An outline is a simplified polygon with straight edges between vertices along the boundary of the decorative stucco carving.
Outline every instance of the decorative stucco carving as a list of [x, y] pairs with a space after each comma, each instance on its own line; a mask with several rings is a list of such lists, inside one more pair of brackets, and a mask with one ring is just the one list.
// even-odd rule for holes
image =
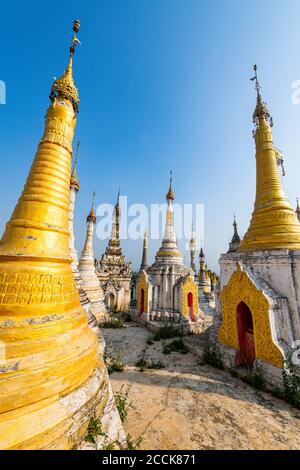
[[247, 304], [252, 313], [255, 350], [255, 355], [257, 359], [263, 360], [277, 367], [282, 368], [284, 362], [283, 355], [272, 336], [272, 332], [269, 313], [270, 305], [268, 298], [261, 289], [258, 289], [250, 278], [246, 271], [242, 270], [240, 264], [237, 262], [237, 269], [231, 277], [227, 285], [223, 288], [221, 293], [222, 315], [222, 323], [218, 333], [219, 340], [224, 344], [237, 350], [239, 347], [236, 315], [237, 307], [241, 301]]

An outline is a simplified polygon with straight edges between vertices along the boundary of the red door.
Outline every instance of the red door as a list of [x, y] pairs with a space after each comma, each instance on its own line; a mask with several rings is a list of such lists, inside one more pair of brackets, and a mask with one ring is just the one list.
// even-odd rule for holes
[[144, 300], [145, 296], [144, 289], [141, 289], [140, 296], [140, 306], [139, 317], [144, 311]]
[[254, 331], [253, 330], [253, 321], [251, 312], [248, 306], [242, 301], [237, 308], [237, 324], [238, 334], [239, 350], [236, 356], [236, 365], [239, 366], [245, 364], [252, 367], [255, 357]]
[[189, 315], [192, 321], [195, 321], [194, 309], [193, 308], [193, 295], [190, 291], [188, 294], [188, 307]]

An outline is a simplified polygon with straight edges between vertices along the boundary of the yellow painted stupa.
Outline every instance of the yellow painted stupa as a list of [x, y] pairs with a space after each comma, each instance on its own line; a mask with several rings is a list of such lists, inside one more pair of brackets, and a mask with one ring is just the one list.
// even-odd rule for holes
[[217, 296], [216, 309], [210, 334], [210, 341], [214, 348], [217, 347], [224, 367], [233, 370], [242, 376], [244, 370], [252, 368], [260, 373], [267, 386], [281, 388], [283, 384], [282, 367], [288, 367], [295, 348], [295, 338], [300, 338], [300, 224], [296, 214], [284, 193], [278, 166], [281, 166], [284, 174], [282, 154], [274, 145], [272, 134], [273, 122], [268, 108], [261, 95], [256, 66], [254, 66], [255, 75], [251, 78], [256, 84], [256, 107], [253, 115], [256, 158], [256, 194], [254, 208], [248, 230], [241, 242], [237, 232], [236, 221], [234, 225], [234, 236], [227, 253], [222, 254], [219, 260], [220, 268], [220, 277], [216, 289]]
[[256, 128], [254, 135], [256, 147], [256, 197], [250, 225], [239, 247], [239, 251], [279, 249], [283, 249], [300, 250], [300, 225], [294, 210], [290, 204], [284, 192], [278, 171], [278, 165], [282, 165], [283, 162], [281, 152], [274, 146], [271, 127], [273, 122], [266, 104], [263, 100], [260, 93], [260, 87], [257, 78], [256, 65], [255, 68], [255, 74], [257, 97], [257, 102], [253, 117]]
[[107, 376], [102, 359], [97, 356], [97, 337], [88, 326], [86, 314], [80, 304], [79, 295], [74, 282], [69, 251], [69, 218], [70, 176], [73, 138], [79, 99], [73, 78], [72, 65], [79, 23], [76, 19], [73, 24], [73, 37], [71, 42], [69, 63], [62, 77], [54, 81], [50, 95], [50, 103], [45, 120], [45, 128], [23, 191], [3, 234], [0, 244], [0, 340], [2, 353], [0, 367], [0, 449], [74, 449], [85, 434], [91, 414], [99, 415], [105, 406], [107, 398]]

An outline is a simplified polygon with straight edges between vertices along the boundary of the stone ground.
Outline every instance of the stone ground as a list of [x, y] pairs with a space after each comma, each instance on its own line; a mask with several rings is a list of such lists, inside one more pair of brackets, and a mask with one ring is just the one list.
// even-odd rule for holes
[[[141, 435], [143, 439], [140, 449], [150, 450], [243, 449], [300, 449], [300, 411], [266, 393], [258, 391], [228, 373], [209, 366], [199, 364], [199, 358], [190, 353], [184, 354], [173, 352], [168, 355], [163, 355], [161, 341], [148, 346], [145, 341], [151, 334], [144, 327], [129, 321], [124, 329], [102, 329], [107, 344], [106, 351], [109, 357], [120, 355], [126, 365], [123, 372], [113, 372], [110, 376], [113, 389], [115, 393], [124, 385], [123, 389], [130, 385], [129, 396], [133, 405], [124, 424], [126, 433], [130, 433], [135, 440]], [[165, 369], [148, 369], [142, 372], [135, 365], [143, 356], [146, 347], [146, 360], [163, 361]], [[191, 336], [191, 340], [195, 342], [195, 337]]]

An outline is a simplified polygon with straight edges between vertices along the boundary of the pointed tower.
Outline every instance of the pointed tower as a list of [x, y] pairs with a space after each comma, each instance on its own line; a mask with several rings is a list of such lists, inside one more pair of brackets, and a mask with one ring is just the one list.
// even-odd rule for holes
[[234, 231], [233, 236], [230, 243], [229, 244], [229, 248], [228, 252], [234, 252], [238, 250], [239, 249], [240, 241], [240, 237], [238, 233], [237, 226], [236, 218], [234, 214], [234, 220], [233, 225]]
[[230, 250], [220, 258], [220, 279], [217, 285], [216, 313], [214, 317], [214, 325], [210, 332], [210, 338], [213, 343], [217, 342], [224, 366], [228, 368], [234, 367], [239, 372], [238, 366], [261, 367], [267, 386], [277, 387], [282, 380], [282, 369], [294, 350], [294, 339], [300, 337], [300, 225], [296, 215], [284, 194], [277, 167], [283, 163], [281, 155], [273, 143], [271, 127], [272, 121], [267, 107], [262, 99], [255, 66], [255, 75], [252, 79], [256, 84], [257, 101], [253, 117], [256, 127], [254, 132], [256, 151], [256, 195], [254, 209], [249, 227], [237, 250]]
[[109, 256], [121, 256], [122, 252], [120, 244], [120, 214], [121, 216], [120, 207], [120, 191], [119, 189], [117, 197], [117, 201], [114, 207], [112, 222], [112, 226], [110, 240], [109, 238], [108, 246], [106, 250], [106, 254]]
[[80, 188], [79, 180], [77, 174], [77, 168], [78, 152], [80, 143], [78, 140], [76, 147], [76, 151], [73, 168], [71, 173], [70, 182], [70, 205], [69, 220], [70, 240], [69, 245], [70, 251], [70, 255], [72, 259], [72, 269], [75, 279], [79, 277], [78, 264], [78, 256], [77, 251], [75, 246], [74, 231], [73, 224], [74, 218], [74, 214], [76, 198]]
[[173, 190], [172, 172], [171, 171], [169, 189], [166, 195], [167, 204], [166, 215], [166, 219], [162, 243], [160, 248], [156, 254], [155, 261], [146, 271], [140, 271], [137, 281], [137, 318], [141, 317], [143, 313], [148, 314], [151, 312], [151, 317], [168, 320], [172, 318], [178, 319], [192, 328], [190, 325], [198, 321], [199, 317], [198, 292], [198, 286], [195, 282], [191, 270], [184, 265], [183, 258], [181, 253], [178, 247], [174, 229], [173, 212], [174, 191]]
[[94, 316], [90, 307], [90, 302], [88, 297], [86, 293], [82, 288], [82, 281], [79, 269], [78, 254], [75, 245], [75, 241], [73, 224], [74, 216], [75, 203], [77, 195], [79, 191], [80, 186], [79, 181], [77, 174], [77, 167], [78, 151], [80, 143], [78, 140], [76, 148], [76, 152], [73, 169], [71, 174], [70, 183], [70, 208], [69, 219], [70, 241], [70, 255], [72, 259], [72, 270], [77, 288], [79, 292], [80, 302], [87, 314], [89, 327], [90, 326], [99, 337], [100, 332], [98, 328], [96, 319]]
[[73, 80], [72, 64], [75, 45], [79, 42], [76, 36], [80, 23], [76, 20], [73, 24], [74, 33], [71, 44], [69, 63], [62, 77], [54, 81], [50, 95], [50, 105], [46, 114], [44, 134], [40, 142], [24, 188], [5, 230], [0, 243], [0, 277], [1, 281], [0, 308], [0, 332], [1, 342], [5, 347], [5, 362], [1, 369], [0, 394], [0, 449], [74, 449], [85, 434], [89, 421], [95, 410], [102, 410], [107, 399], [108, 381], [104, 379], [105, 367], [97, 354], [97, 338], [88, 326], [86, 315], [82, 307], [72, 274], [69, 244], [70, 176], [71, 168], [72, 143], [79, 100], [78, 93]]
[[199, 286], [203, 287], [204, 284], [205, 286], [206, 281], [205, 262], [205, 257], [202, 245], [200, 251], [199, 256], [199, 260], [200, 266], [199, 273], [198, 278], [199, 276]]
[[298, 221], [300, 222], [300, 210], [298, 197], [296, 201], [297, 204], [295, 212], [297, 216]]
[[277, 168], [283, 161], [280, 153], [273, 144], [273, 140], [271, 128], [272, 122], [266, 103], [262, 100], [259, 83], [257, 79], [257, 72], [255, 67], [255, 76], [257, 96], [257, 102], [253, 117], [256, 128], [254, 133], [256, 149], [256, 197], [250, 225], [239, 247], [240, 251], [256, 250], [283, 249], [292, 249], [296, 250], [300, 249], [300, 224], [294, 211], [284, 193]]
[[140, 271], [145, 270], [147, 269], [148, 265], [148, 238], [147, 229], [145, 229], [143, 244], [143, 251], [142, 260], [140, 268]]
[[125, 257], [122, 253], [122, 250], [120, 242], [120, 219], [121, 215], [120, 202], [120, 188], [118, 191], [117, 200], [113, 211], [111, 235], [105, 251], [97, 264], [97, 273], [102, 287], [105, 293], [105, 297], [109, 310], [116, 312], [128, 312], [130, 309], [131, 285], [132, 274], [131, 263], [126, 261]]
[[193, 270], [195, 274], [197, 269], [196, 264], [196, 257], [195, 259], [196, 253], [196, 241], [194, 229], [193, 225], [193, 221], [192, 224], [191, 238], [189, 243], [190, 253], [190, 266], [192, 270]]
[[167, 206], [165, 228], [163, 237], [162, 244], [159, 250], [156, 254], [156, 260], [161, 260], [162, 263], [167, 263], [167, 264], [171, 261], [177, 264], [184, 266], [182, 254], [179, 250], [177, 245], [177, 241], [174, 229], [173, 212], [173, 203], [175, 198], [173, 189], [172, 180], [173, 180], [172, 171], [170, 173], [170, 180], [169, 189], [166, 195]]
[[79, 269], [81, 277], [81, 286], [87, 295], [90, 302], [90, 311], [97, 321], [101, 323], [107, 319], [107, 312], [104, 300], [104, 294], [97, 275], [94, 261], [93, 240], [94, 228], [96, 221], [96, 217], [94, 207], [95, 192], [94, 191], [91, 209], [87, 217], [87, 231], [85, 243], [79, 262]]

